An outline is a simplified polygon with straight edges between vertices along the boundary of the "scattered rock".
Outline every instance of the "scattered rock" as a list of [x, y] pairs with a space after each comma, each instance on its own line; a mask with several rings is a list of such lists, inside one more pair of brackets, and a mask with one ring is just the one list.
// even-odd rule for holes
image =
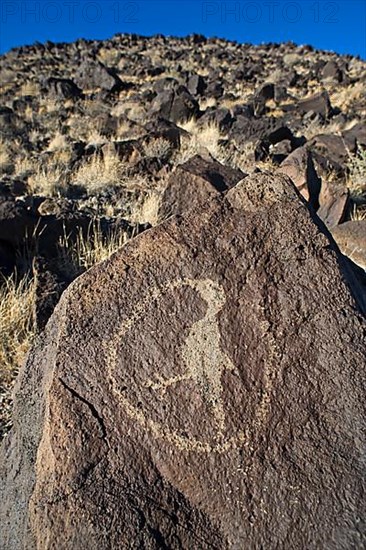
[[366, 148], [366, 123], [360, 122], [352, 126], [349, 130], [345, 130], [342, 134], [342, 136], [347, 147], [353, 154], [360, 148]]
[[224, 87], [222, 83], [222, 82], [214, 80], [214, 81], [209, 82], [206, 89], [205, 94], [207, 97], [211, 97], [217, 99], [221, 98], [223, 96], [224, 92]]
[[108, 92], [114, 92], [123, 88], [123, 84], [119, 77], [110, 69], [108, 69], [101, 62], [95, 61], [84, 61], [75, 75], [75, 82], [81, 89], [85, 91], [98, 89], [99, 88]]
[[282, 109], [286, 111], [297, 110], [303, 113], [311, 112], [316, 113], [320, 115], [324, 118], [328, 118], [332, 113], [332, 109], [328, 93], [325, 91], [314, 95], [313, 96], [300, 101], [296, 104], [288, 105], [283, 105]]
[[7, 130], [9, 126], [13, 125], [16, 119], [16, 116], [14, 112], [11, 108], [3, 106], [0, 106], [0, 129], [3, 130], [3, 129]]
[[281, 164], [278, 171], [289, 176], [301, 194], [313, 207], [316, 211], [319, 205], [319, 195], [321, 182], [316, 172], [311, 153], [305, 145], [292, 152]]
[[59, 99], [74, 99], [80, 97], [83, 91], [70, 79], [54, 78], [49, 78], [46, 83], [46, 87], [51, 95]]
[[323, 179], [321, 187], [321, 192], [319, 198], [319, 202], [320, 206], [317, 212], [318, 215], [329, 228], [333, 228], [344, 221], [349, 211], [349, 190], [344, 186], [339, 186], [330, 183]]
[[338, 65], [335, 61], [331, 60], [329, 60], [322, 69], [321, 76], [323, 80], [328, 81], [339, 83], [342, 82], [343, 78], [343, 74]]
[[318, 153], [327, 159], [328, 165], [332, 165], [334, 168], [339, 167], [344, 170], [349, 160], [349, 154], [346, 148], [344, 140], [341, 136], [328, 134], [321, 134], [314, 137], [313, 139], [309, 141], [308, 145], [311, 150]]
[[206, 83], [203, 77], [200, 75], [195, 74], [190, 76], [187, 83], [187, 88], [190, 94], [194, 96], [200, 96], [204, 94], [206, 87]]
[[198, 114], [199, 110], [198, 102], [195, 99], [184, 86], [180, 86], [176, 91], [166, 91], [159, 93], [152, 103], [150, 111], [150, 115], [153, 115], [161, 117], [176, 123], [180, 121], [187, 120]]
[[175, 149], [179, 148], [181, 141], [181, 137], [189, 135], [186, 131], [179, 127], [174, 123], [168, 120], [160, 118], [157, 118], [145, 125], [145, 129], [148, 135], [152, 138], [162, 138], [167, 140], [171, 145]]
[[225, 108], [218, 109], [216, 108], [208, 108], [198, 121], [198, 126], [203, 126], [212, 124], [217, 126], [221, 131], [221, 132], [225, 133], [229, 131], [234, 121], [229, 109]]
[[366, 220], [362, 220], [358, 221], [349, 221], [337, 226], [332, 229], [332, 234], [342, 253], [348, 257], [359, 266], [366, 271]]

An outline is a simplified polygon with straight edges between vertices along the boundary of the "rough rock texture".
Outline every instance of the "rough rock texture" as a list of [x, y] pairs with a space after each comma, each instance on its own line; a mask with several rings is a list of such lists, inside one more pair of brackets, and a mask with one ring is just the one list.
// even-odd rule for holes
[[85, 90], [93, 88], [100, 88], [109, 91], [113, 91], [122, 88], [123, 84], [118, 76], [109, 69], [104, 66], [103, 63], [97, 62], [92, 62], [83, 62], [80, 66], [77, 73], [75, 75], [75, 79], [76, 83], [80, 88]]
[[289, 176], [299, 191], [308, 202], [316, 209], [319, 207], [319, 196], [321, 181], [318, 177], [314, 167], [311, 152], [304, 146], [303, 146], [290, 153], [287, 157], [281, 164], [278, 171]]
[[366, 270], [366, 220], [361, 220], [359, 221], [350, 221], [342, 224], [332, 229], [332, 234], [343, 254], [349, 257], [354, 262], [361, 267]]
[[184, 86], [179, 86], [175, 91], [169, 90], [159, 93], [154, 100], [151, 107], [151, 113], [175, 122], [186, 120], [198, 114], [199, 110], [199, 105], [197, 101], [188, 91]]
[[329, 184], [326, 180], [323, 179], [321, 191], [319, 198], [319, 209], [317, 210], [317, 214], [327, 226], [330, 229], [338, 224], [343, 222], [349, 210], [349, 190], [344, 186], [337, 186]]
[[361, 549], [365, 543], [364, 421], [365, 415], [364, 360], [365, 356], [364, 325], [341, 270], [343, 259], [313, 220], [305, 204], [287, 178], [256, 174], [201, 208], [173, 218], [131, 241], [109, 260], [86, 273], [66, 290], [41, 339], [32, 351], [18, 381], [14, 428], [2, 448], [0, 510], [1, 534], [0, 547], [9, 550], [23, 548], [101, 549], [126, 548], [304, 548]]
[[232, 168], [213, 160], [206, 160], [198, 155], [196, 155], [183, 164], [178, 166], [169, 178], [167, 185], [162, 197], [158, 215], [159, 219], [162, 220], [173, 214], [182, 214], [194, 206], [205, 207], [209, 200], [232, 187], [247, 175], [240, 170]]

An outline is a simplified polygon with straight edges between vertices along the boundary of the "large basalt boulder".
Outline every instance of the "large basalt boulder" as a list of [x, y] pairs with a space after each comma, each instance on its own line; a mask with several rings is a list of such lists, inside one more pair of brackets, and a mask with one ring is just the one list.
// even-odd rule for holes
[[365, 396], [364, 359], [364, 323], [341, 270], [342, 259], [321, 231], [288, 178], [261, 174], [250, 177], [201, 208], [173, 218], [131, 241], [111, 258], [80, 277], [65, 292], [43, 334], [29, 356], [18, 380], [13, 429], [1, 451], [0, 546], [8, 550], [42, 548], [84, 549], [157, 548], [271, 548], [344, 549], [365, 547], [365, 528], [360, 518], [365, 516], [364, 441]]

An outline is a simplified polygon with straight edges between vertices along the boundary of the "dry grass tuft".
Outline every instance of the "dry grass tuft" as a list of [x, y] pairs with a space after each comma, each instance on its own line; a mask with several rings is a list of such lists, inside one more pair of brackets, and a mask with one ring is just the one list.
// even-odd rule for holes
[[2, 283], [0, 287], [0, 412], [0, 438], [7, 432], [11, 424], [11, 416], [12, 388], [19, 369], [26, 356], [35, 333], [34, 311], [35, 295], [34, 283], [25, 277], [18, 282], [15, 277], [11, 277]]
[[125, 171], [126, 168], [124, 163], [119, 159], [117, 155], [111, 153], [111, 154], [100, 155], [96, 154], [82, 163], [73, 178], [72, 183], [84, 187], [90, 194], [101, 190], [105, 188], [122, 184]]
[[8, 172], [11, 166], [11, 152], [7, 142], [0, 138], [0, 173], [4, 173]]
[[131, 223], [136, 224], [144, 224], [148, 223], [153, 226], [157, 225], [158, 221], [158, 213], [160, 205], [162, 190], [155, 189], [149, 191], [143, 196], [141, 201], [137, 202], [128, 218]]
[[58, 166], [38, 166], [34, 174], [30, 175], [28, 178], [28, 185], [32, 194], [39, 194], [45, 196], [57, 196], [65, 192], [67, 185], [67, 177], [64, 169]]
[[89, 228], [85, 236], [80, 228], [76, 241], [72, 241], [66, 233], [60, 240], [59, 245], [58, 263], [61, 271], [68, 274], [70, 277], [74, 278], [98, 263], [107, 259], [127, 242], [129, 236], [127, 232], [119, 228], [115, 228], [108, 232], [108, 234], [104, 234], [99, 221], [95, 221]]
[[14, 170], [14, 172], [16, 176], [21, 178], [29, 176], [35, 172], [35, 166], [34, 162], [30, 157], [26, 156], [18, 156], [15, 161]]
[[30, 96], [35, 97], [40, 95], [40, 87], [38, 83], [33, 81], [28, 81], [24, 83], [20, 86], [19, 92], [19, 96], [21, 97]]
[[176, 164], [181, 164], [185, 162], [194, 155], [199, 154], [204, 147], [215, 159], [220, 161], [222, 159], [226, 156], [220, 141], [226, 138], [221, 132], [217, 124], [213, 123], [209, 123], [203, 126], [199, 126], [194, 118], [180, 124], [181, 128], [189, 132], [190, 136], [184, 137], [181, 141], [181, 146], [176, 159]]
[[101, 134], [97, 129], [93, 129], [89, 134], [87, 140], [87, 144], [90, 145], [96, 146], [101, 145], [103, 145], [108, 142], [108, 141], [107, 137]]
[[68, 144], [67, 137], [59, 132], [57, 132], [52, 139], [51, 139], [47, 149], [48, 152], [54, 152], [63, 151], [67, 149], [68, 148]]
[[357, 207], [358, 206], [354, 206], [353, 210], [351, 214], [351, 220], [354, 221], [362, 221], [366, 220], [366, 208], [362, 209]]
[[167, 159], [170, 154], [172, 150], [171, 143], [167, 139], [163, 138], [156, 138], [147, 143], [145, 143], [143, 147], [145, 156], [149, 158]]
[[349, 159], [348, 163], [349, 173], [347, 184], [347, 186], [350, 190], [351, 196], [357, 199], [365, 196], [366, 192], [366, 149], [360, 149], [355, 155], [349, 154]]

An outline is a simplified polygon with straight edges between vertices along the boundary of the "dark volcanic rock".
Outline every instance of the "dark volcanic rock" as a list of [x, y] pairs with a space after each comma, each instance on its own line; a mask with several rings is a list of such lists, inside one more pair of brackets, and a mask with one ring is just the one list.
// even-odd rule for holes
[[26, 237], [32, 235], [37, 221], [36, 217], [29, 209], [23, 201], [15, 201], [7, 197], [5, 200], [0, 201], [0, 240], [13, 247], [22, 243]]
[[323, 68], [321, 74], [322, 79], [340, 83], [343, 79], [343, 74], [338, 65], [335, 61], [331, 60], [329, 60]]
[[193, 96], [202, 95], [204, 92], [207, 86], [205, 81], [203, 77], [200, 75], [194, 74], [196, 75], [191, 75], [188, 80], [187, 85], [188, 90]]
[[339, 268], [343, 261], [317, 227], [288, 178], [259, 175], [248, 179], [202, 208], [171, 219], [130, 242], [111, 259], [86, 273], [69, 287], [23, 369], [18, 382], [13, 431], [4, 442], [1, 459], [0, 546], [8, 550], [42, 548], [106, 550], [121, 548], [224, 549], [244, 548], [339, 549], [365, 547], [365, 499], [364, 456], [365, 382], [363, 369], [365, 353], [364, 325]]
[[195, 206], [201, 205], [203, 208], [209, 200], [232, 187], [247, 175], [240, 170], [228, 167], [216, 161], [208, 161], [197, 155], [184, 164], [177, 166], [170, 176], [161, 200], [158, 218], [162, 220], [174, 214], [181, 214]]
[[174, 91], [170, 90], [164, 91], [158, 94], [156, 98], [153, 100], [150, 111], [150, 114], [164, 118], [176, 123], [183, 120], [186, 120], [198, 114], [199, 110], [199, 106], [196, 100], [188, 91], [184, 86], [181, 86]]
[[67, 281], [63, 280], [55, 271], [51, 269], [47, 261], [43, 258], [38, 257], [33, 260], [33, 271], [35, 283], [34, 318], [37, 328], [39, 331], [43, 330], [55, 307], [58, 302], [63, 291], [67, 285]]
[[123, 84], [117, 75], [113, 73], [113, 71], [104, 66], [101, 62], [93, 61], [89, 61], [85, 60], [80, 66], [78, 71], [75, 75], [75, 81], [78, 86], [85, 91], [100, 88], [109, 92], [116, 91], [122, 88]]
[[189, 134], [186, 131], [179, 127], [174, 123], [165, 119], [158, 118], [146, 124], [144, 127], [146, 131], [151, 138], [162, 138], [167, 140], [175, 148], [180, 147], [181, 137]]
[[281, 164], [278, 171], [289, 176], [303, 197], [316, 209], [319, 207], [319, 197], [321, 182], [316, 172], [310, 151], [309, 151], [305, 145], [292, 152]]
[[328, 163], [336, 167], [338, 166], [344, 170], [349, 159], [349, 154], [346, 148], [344, 139], [341, 136], [328, 134], [321, 134], [314, 137], [308, 144], [312, 151], [313, 150], [327, 158]]
[[[344, 221], [349, 209], [349, 191], [345, 186], [341, 186], [330, 183], [323, 179], [321, 187], [321, 192], [319, 196], [319, 208], [317, 212], [318, 215], [329, 228], [336, 226]], [[366, 241], [366, 234], [365, 239]]]
[[342, 224], [332, 229], [332, 234], [343, 254], [347, 256], [355, 263], [366, 271], [366, 220], [361, 220], [357, 221], [350, 221]]
[[216, 108], [207, 108], [203, 115], [198, 121], [198, 125], [201, 126], [212, 124], [216, 125], [223, 132], [227, 132], [230, 128], [235, 118], [232, 117], [229, 109], [223, 107], [218, 109]]
[[60, 99], [71, 99], [81, 97], [82, 91], [71, 79], [51, 78], [46, 81], [46, 87], [50, 94]]
[[328, 93], [325, 90], [311, 97], [304, 99], [300, 101], [295, 105], [282, 105], [283, 110], [289, 111], [293, 110], [297, 110], [303, 113], [313, 112], [318, 114], [325, 118], [329, 117], [332, 112], [332, 109]]
[[343, 132], [342, 135], [346, 145], [350, 151], [354, 153], [358, 147], [366, 148], [366, 125], [363, 121], [355, 124], [352, 128]]
[[12, 125], [15, 122], [16, 116], [12, 109], [8, 107], [4, 106], [0, 106], [0, 129], [7, 129], [7, 127]]
[[303, 112], [307, 112], [312, 111], [321, 115], [326, 118], [332, 113], [332, 109], [328, 93], [324, 91], [320, 93], [309, 98], [303, 100], [298, 103], [298, 109]]

